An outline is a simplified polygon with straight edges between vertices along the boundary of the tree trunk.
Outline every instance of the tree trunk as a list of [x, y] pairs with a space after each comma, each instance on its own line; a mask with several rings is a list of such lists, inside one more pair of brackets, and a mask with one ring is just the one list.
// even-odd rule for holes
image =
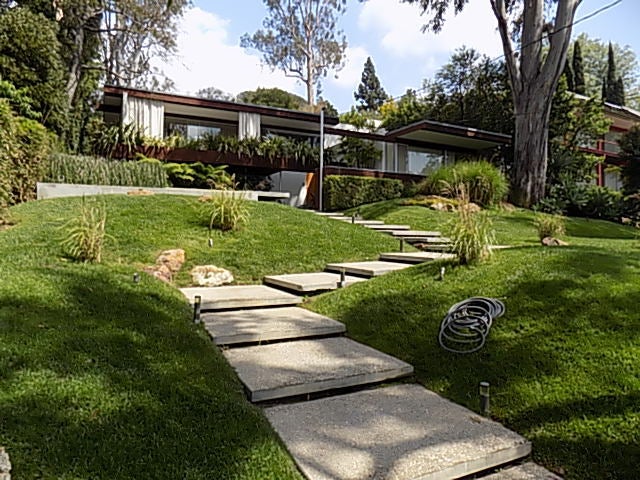
[[511, 191], [510, 195], [512, 203], [521, 207], [530, 208], [544, 198], [547, 167], [548, 129], [551, 101], [542, 94], [520, 95], [515, 106], [514, 165], [512, 173]]

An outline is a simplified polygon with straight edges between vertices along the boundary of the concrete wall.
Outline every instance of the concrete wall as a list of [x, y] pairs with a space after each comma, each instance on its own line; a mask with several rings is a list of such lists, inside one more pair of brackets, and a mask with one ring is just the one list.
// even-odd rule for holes
[[305, 185], [307, 173], [303, 172], [283, 171], [270, 176], [272, 183], [273, 193], [282, 193], [288, 195], [288, 203], [290, 206], [297, 207], [304, 205], [307, 193]]
[[213, 191], [217, 194], [234, 195], [243, 195], [247, 200], [258, 201], [265, 201], [288, 200], [290, 196], [287, 192], [234, 191], [227, 191], [203, 189], [138, 187], [90, 185], [51, 183], [37, 183], [37, 198], [42, 199], [68, 197], [114, 194], [126, 194], [133, 191], [146, 190], [158, 194], [198, 196], [211, 195]]

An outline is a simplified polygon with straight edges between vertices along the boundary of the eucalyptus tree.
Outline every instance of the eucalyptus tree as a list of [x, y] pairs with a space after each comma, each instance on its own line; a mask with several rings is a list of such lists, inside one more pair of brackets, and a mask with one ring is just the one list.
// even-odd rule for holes
[[345, 36], [337, 26], [338, 19], [346, 10], [346, 0], [263, 0], [268, 11], [263, 23], [263, 28], [250, 35], [246, 34], [240, 39], [243, 48], [254, 48], [263, 53], [263, 62], [274, 70], [282, 70], [286, 76], [296, 78], [306, 86], [307, 103], [312, 106], [316, 99], [316, 90], [320, 85], [321, 79], [327, 75], [330, 70], [338, 71], [343, 67], [345, 50], [347, 45]]

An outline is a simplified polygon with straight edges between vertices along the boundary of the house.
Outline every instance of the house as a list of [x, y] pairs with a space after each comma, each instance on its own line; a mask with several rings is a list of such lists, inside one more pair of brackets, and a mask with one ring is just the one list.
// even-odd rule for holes
[[[162, 139], [176, 133], [193, 140], [205, 134], [234, 136], [240, 139], [279, 136], [308, 142], [314, 146], [320, 143], [320, 114], [269, 107], [113, 86], [105, 86], [101, 110], [107, 124], [135, 124], [148, 136]], [[511, 142], [511, 136], [469, 128], [425, 120], [390, 131], [362, 132], [340, 123], [336, 117], [324, 117], [324, 143], [326, 150], [336, 145], [344, 138], [360, 138], [374, 143], [381, 153], [375, 163], [367, 168], [353, 168], [340, 164], [339, 159], [327, 162], [325, 174], [342, 174], [397, 178], [407, 181], [418, 181], [440, 165], [456, 161], [457, 156], [484, 155], [500, 149]], [[305, 164], [288, 159], [275, 162], [257, 158], [235, 158], [214, 152], [198, 151], [181, 148], [162, 153], [170, 161], [228, 164], [231, 172], [247, 172], [271, 176], [275, 190], [290, 191], [293, 205], [304, 204], [305, 192], [317, 170], [317, 165]]]

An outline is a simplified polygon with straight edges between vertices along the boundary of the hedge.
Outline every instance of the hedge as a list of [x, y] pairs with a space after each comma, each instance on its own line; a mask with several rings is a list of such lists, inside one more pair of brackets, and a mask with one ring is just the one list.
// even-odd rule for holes
[[324, 178], [323, 186], [324, 208], [329, 211], [340, 210], [356, 207], [364, 204], [401, 197], [403, 192], [404, 187], [402, 181], [394, 179], [376, 178], [354, 176], [330, 175]]

